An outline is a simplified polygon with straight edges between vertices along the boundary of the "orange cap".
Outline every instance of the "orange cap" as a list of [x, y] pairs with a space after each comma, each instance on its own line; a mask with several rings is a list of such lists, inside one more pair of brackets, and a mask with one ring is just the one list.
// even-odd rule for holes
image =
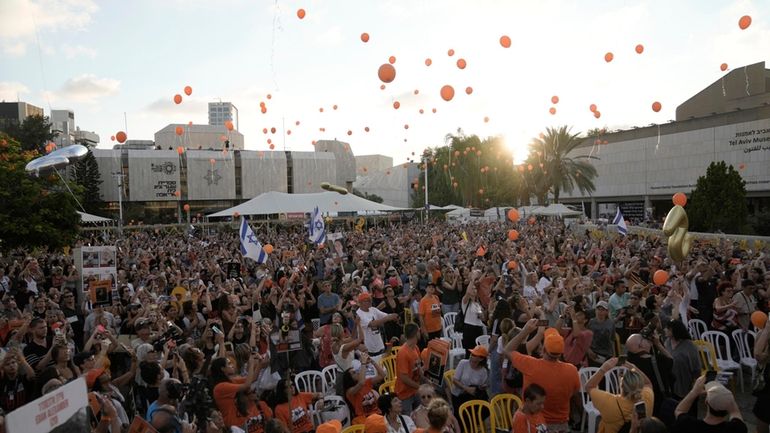
[[357, 299], [359, 303], [360, 302], [363, 302], [369, 300], [373, 299], [372, 298], [371, 294], [367, 292], [362, 292], [364, 293], [359, 294]]
[[470, 350], [471, 355], [476, 356], [482, 358], [487, 358], [488, 356], [488, 350], [485, 346], [479, 345], [474, 348], [474, 349]]
[[385, 418], [381, 415], [377, 414], [372, 414], [367, 417], [364, 424], [365, 428], [365, 433], [387, 433], [387, 427]]
[[318, 426], [315, 431], [318, 433], [340, 433], [342, 428], [342, 423], [338, 420], [332, 420]]

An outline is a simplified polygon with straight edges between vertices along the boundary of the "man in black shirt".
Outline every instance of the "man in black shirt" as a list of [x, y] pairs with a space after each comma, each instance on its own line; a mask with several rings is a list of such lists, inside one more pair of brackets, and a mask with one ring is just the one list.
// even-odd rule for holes
[[[740, 410], [731, 392], [720, 383], [716, 381], [706, 382], [705, 375], [697, 379], [688, 395], [680, 402], [675, 411], [676, 421], [671, 431], [673, 433], [747, 433], [747, 427], [742, 418]], [[700, 395], [706, 393], [705, 403], [706, 409], [706, 416], [701, 420], [688, 414], [691, 407]]]
[[29, 365], [33, 367], [36, 371], [41, 371], [48, 366], [51, 361], [51, 350], [53, 346], [47, 336], [48, 332], [48, 328], [44, 319], [40, 318], [33, 318], [28, 328], [32, 336], [31, 340], [24, 349], [24, 355]]
[[35, 372], [29, 365], [18, 349], [14, 348], [9, 351], [2, 360], [1, 368], [3, 373], [0, 379], [0, 407], [7, 412], [11, 411], [33, 400], [34, 382]]

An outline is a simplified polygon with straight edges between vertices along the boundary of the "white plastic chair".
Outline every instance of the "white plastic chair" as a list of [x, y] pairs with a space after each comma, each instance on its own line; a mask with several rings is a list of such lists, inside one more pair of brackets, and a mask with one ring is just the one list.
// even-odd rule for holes
[[325, 396], [323, 400], [324, 407], [325, 406], [334, 408], [330, 410], [325, 410], [316, 406], [315, 411], [318, 415], [317, 416], [321, 423], [314, 425], [317, 427], [318, 425], [335, 419], [340, 421], [343, 427], [349, 426], [351, 421], [350, 410], [343, 397], [335, 395], [331, 396]]
[[620, 384], [621, 380], [621, 376], [627, 371], [627, 367], [620, 366], [616, 366], [609, 370], [604, 376], [605, 380], [605, 391], [611, 394], [617, 395], [621, 394], [621, 388]]
[[707, 331], [701, 334], [701, 339], [710, 343], [714, 346], [717, 358], [717, 363], [720, 371], [737, 371], [742, 393], [744, 390], [743, 375], [741, 364], [733, 360], [729, 337], [724, 333], [720, 331]]
[[757, 362], [753, 355], [752, 346], [749, 339], [750, 337], [752, 342], [755, 341], [756, 335], [751, 331], [744, 331], [741, 329], [737, 329], [732, 332], [732, 337], [737, 347], [740, 363], [742, 367], [747, 367], [751, 373], [751, 383], [753, 384], [757, 368]]
[[451, 337], [450, 333], [453, 333], [454, 329], [454, 324], [457, 316], [457, 312], [449, 312], [444, 315], [442, 320], [443, 326], [442, 332], [445, 337]]
[[705, 322], [699, 319], [690, 319], [688, 322], [688, 329], [691, 336], [693, 340], [702, 340], [702, 334], [708, 331], [708, 328]]
[[587, 433], [595, 433], [597, 428], [597, 421], [600, 416], [599, 410], [595, 408], [591, 400], [589, 393], [585, 391], [585, 383], [595, 374], [600, 370], [596, 367], [584, 367], [579, 370], [580, 383], [581, 385], [580, 392], [584, 410], [581, 419], [581, 432], [586, 426], [587, 421]]
[[489, 346], [490, 340], [490, 336], [488, 335], [483, 335], [476, 338], [475, 342], [477, 346], [484, 346], [488, 348]]
[[295, 377], [295, 384], [299, 392], [324, 393], [324, 389], [325, 385], [324, 376], [321, 372], [313, 370], [309, 370], [298, 373]]
[[341, 369], [337, 365], [333, 364], [323, 368], [322, 373], [324, 380], [325, 394], [330, 396], [336, 394], [336, 382], [339, 376], [341, 379]]
[[466, 351], [463, 347], [462, 343], [463, 337], [462, 333], [457, 333], [453, 332], [450, 337], [452, 345], [448, 357], [449, 369], [454, 369], [459, 361], [460, 360], [465, 358]]

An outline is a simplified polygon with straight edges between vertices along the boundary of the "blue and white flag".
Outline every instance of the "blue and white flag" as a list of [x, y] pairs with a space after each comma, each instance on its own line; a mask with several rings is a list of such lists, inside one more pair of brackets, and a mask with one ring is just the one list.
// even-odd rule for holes
[[262, 245], [257, 239], [255, 234], [246, 221], [245, 217], [242, 217], [240, 232], [240, 236], [241, 252], [244, 257], [250, 258], [261, 264], [266, 262], [268, 255], [263, 249]]
[[326, 242], [326, 234], [325, 225], [321, 214], [317, 206], [311, 214], [311, 219], [308, 228], [308, 235], [310, 241], [316, 244], [320, 244]]
[[624, 219], [621, 211], [619, 207], [618, 207], [616, 215], [613, 221], [613, 224], [617, 225], [617, 229], [620, 234], [624, 236], [628, 235], [628, 229]]

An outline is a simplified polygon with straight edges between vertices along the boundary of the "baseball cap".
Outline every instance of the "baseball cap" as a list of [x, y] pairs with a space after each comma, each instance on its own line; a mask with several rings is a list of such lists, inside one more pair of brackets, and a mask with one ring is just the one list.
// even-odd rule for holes
[[96, 368], [98, 369], [93, 369], [88, 371], [86, 375], [86, 383], [88, 388], [92, 388], [98, 378], [99, 377], [103, 374], [105, 370], [102, 368]]
[[385, 419], [382, 415], [376, 414], [372, 414], [367, 417], [364, 424], [365, 428], [365, 433], [387, 433], [387, 427]]
[[600, 301], [596, 303], [596, 308], [604, 308], [605, 310], [609, 310], [609, 306], [607, 302], [605, 301]]
[[706, 394], [706, 404], [713, 409], [719, 411], [728, 411], [734, 404], [734, 395], [723, 385], [717, 381], [713, 381], [705, 384]]
[[363, 302], [369, 300], [373, 299], [372, 298], [371, 294], [367, 292], [362, 292], [364, 293], [359, 294], [357, 298], [358, 302]]
[[544, 339], [544, 347], [547, 352], [554, 355], [558, 355], [563, 353], [564, 349], [564, 339], [555, 329], [551, 332], [549, 332], [551, 328], [546, 331]]
[[315, 431], [318, 433], [340, 433], [342, 428], [342, 423], [338, 420], [332, 420], [318, 426]]
[[477, 345], [474, 349], [470, 350], [471, 355], [476, 356], [482, 358], [487, 358], [488, 356], [488, 349], [481, 345]]

